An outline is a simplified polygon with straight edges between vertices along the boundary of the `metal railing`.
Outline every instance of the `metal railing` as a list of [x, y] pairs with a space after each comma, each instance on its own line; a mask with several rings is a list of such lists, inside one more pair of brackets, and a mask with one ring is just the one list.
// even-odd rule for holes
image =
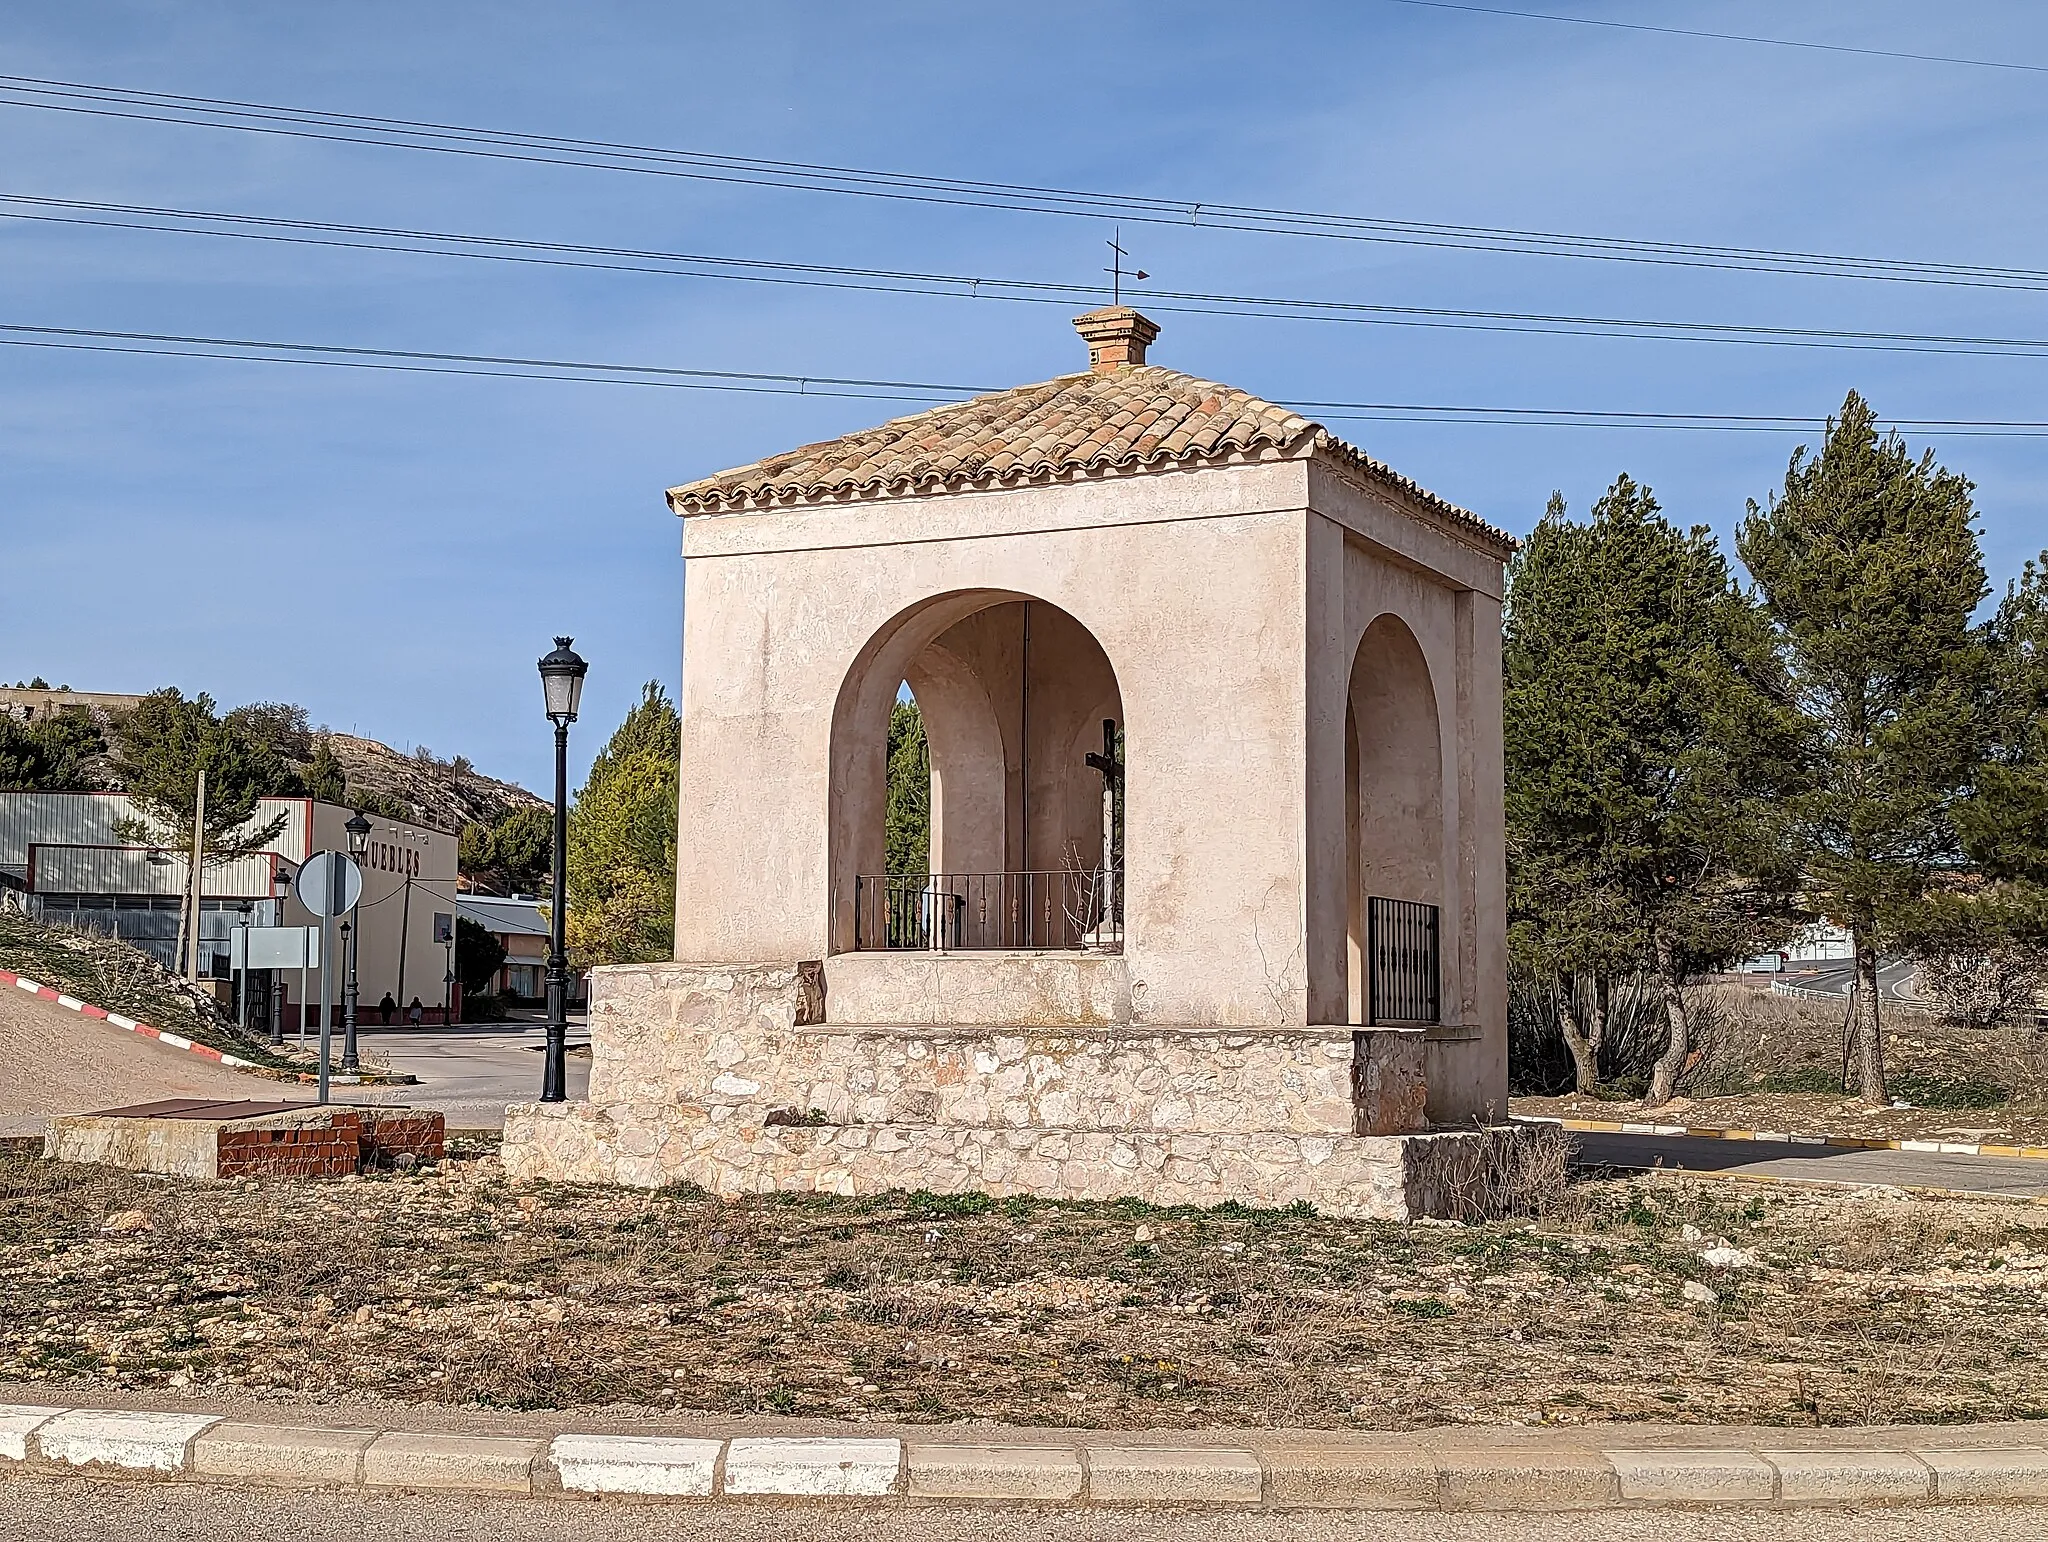
[[1109, 872], [1058, 870], [1014, 872], [860, 876], [856, 878], [855, 949], [861, 951], [1083, 950], [1121, 952], [1122, 942], [1121, 910]]
[[1368, 1024], [1437, 1023], [1440, 1017], [1439, 911], [1436, 905], [1378, 897], [1367, 898]]

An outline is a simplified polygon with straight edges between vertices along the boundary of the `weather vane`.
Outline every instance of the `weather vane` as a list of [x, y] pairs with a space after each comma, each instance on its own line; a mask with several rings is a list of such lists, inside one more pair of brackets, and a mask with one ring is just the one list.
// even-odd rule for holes
[[[1113, 285], [1113, 305], [1121, 305], [1121, 281], [1125, 275], [1121, 265], [1122, 261], [1128, 254], [1120, 245], [1120, 227], [1117, 227], [1107, 244], [1113, 252], [1112, 264], [1103, 270], [1112, 273]], [[1150, 275], [1140, 268], [1129, 275], [1136, 281], [1146, 280]]]

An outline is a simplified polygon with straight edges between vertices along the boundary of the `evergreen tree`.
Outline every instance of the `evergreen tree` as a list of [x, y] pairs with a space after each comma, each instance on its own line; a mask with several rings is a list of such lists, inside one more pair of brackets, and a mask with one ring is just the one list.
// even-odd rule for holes
[[93, 759], [106, 751], [103, 736], [90, 712], [76, 706], [45, 715], [33, 723], [22, 723], [9, 715], [0, 713], [0, 791], [93, 791], [95, 784], [89, 768]]
[[1797, 728], [1779, 700], [1767, 638], [1707, 529], [1682, 531], [1663, 518], [1653, 494], [1624, 475], [1595, 503], [1589, 523], [1573, 524], [1556, 496], [1510, 571], [1504, 644], [1511, 931], [1519, 964], [1557, 983], [1567, 1004], [1563, 1022], [1582, 1090], [1595, 1082], [1608, 987], [1618, 978], [1644, 976], [1664, 1010], [1669, 1038], [1652, 1071], [1648, 1102], [1668, 1101], [1689, 1049], [1682, 985], [1689, 974], [1756, 952], [1794, 925], [1771, 800], [1791, 780]]
[[888, 875], [921, 876], [928, 874], [931, 806], [929, 752], [919, 710], [914, 701], [898, 701], [892, 705], [887, 748], [887, 795], [885, 821], [885, 864]]
[[1974, 793], [1957, 807], [1957, 821], [1968, 855], [1993, 879], [2048, 889], [2048, 551], [2029, 563], [2009, 589], [1988, 629], [1995, 681], [1987, 763], [1978, 769]]
[[658, 682], [648, 682], [641, 699], [594, 761], [587, 782], [576, 796], [569, 822], [567, 880], [569, 903], [565, 929], [572, 956], [579, 965], [657, 961], [672, 958], [678, 827], [680, 724], [675, 708]]
[[311, 761], [300, 775], [307, 797], [337, 805], [348, 806], [348, 787], [344, 770], [333, 750], [330, 737], [323, 733], [313, 745]]
[[1791, 458], [1782, 490], [1763, 508], [1752, 501], [1738, 533], [1738, 551], [1758, 586], [1811, 734], [1809, 785], [1787, 804], [1806, 852], [1804, 887], [1810, 903], [1852, 933], [1857, 985], [1849, 1049], [1860, 1094], [1869, 1103], [1887, 1102], [1877, 981], [1879, 952], [1913, 941], [1933, 878], [1962, 858], [1955, 817], [1982, 748], [1989, 653], [1971, 615], [1988, 593], [1967, 479], [1936, 466], [1931, 449], [1916, 460], [1896, 433], [1880, 436], [1871, 407], [1852, 391], [1815, 457], [1802, 446]]
[[210, 863], [262, 849], [284, 829], [285, 815], [260, 823], [251, 822], [260, 797], [296, 794], [301, 786], [296, 773], [276, 752], [252, 739], [241, 725], [217, 717], [212, 699], [203, 693], [187, 700], [175, 687], [154, 691], [114, 721], [113, 769], [138, 814], [120, 826], [124, 838], [177, 851], [191, 850], [199, 771], [208, 774], [202, 850]]

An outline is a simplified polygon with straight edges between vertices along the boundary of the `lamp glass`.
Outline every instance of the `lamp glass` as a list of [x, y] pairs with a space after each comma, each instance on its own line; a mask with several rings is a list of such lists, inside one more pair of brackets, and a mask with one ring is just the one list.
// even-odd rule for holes
[[571, 648], [572, 637], [558, 636], [554, 650], [540, 660], [538, 666], [543, 684], [547, 717], [559, 724], [576, 721], [583, 682], [588, 666]]

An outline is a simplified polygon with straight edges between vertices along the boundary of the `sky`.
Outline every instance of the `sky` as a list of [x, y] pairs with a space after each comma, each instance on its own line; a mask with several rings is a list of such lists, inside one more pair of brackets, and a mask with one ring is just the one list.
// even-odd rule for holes
[[[2016, 0], [1769, 4], [1759, 0], [1502, 0], [1508, 9], [2041, 66], [1995, 69], [1597, 27], [1388, 0], [1296, 5], [1043, 3], [1037, 5], [368, 1], [322, 8], [212, 0], [16, 0], [0, 10], [0, 73], [966, 179], [1452, 223], [1958, 263], [2029, 266], [2048, 232], [2048, 8]], [[363, 371], [0, 346], [0, 679], [299, 702], [320, 722], [546, 788], [552, 751], [533, 662], [567, 632], [591, 671], [571, 759], [576, 778], [650, 679], [678, 688], [682, 565], [664, 488], [908, 410], [873, 401]], [[1085, 364], [1065, 308], [333, 250], [0, 218], [0, 323], [992, 386], [1040, 380]], [[0, 192], [755, 258], [1092, 283], [1107, 259], [1102, 222], [423, 154], [0, 105]], [[1152, 361], [1282, 399], [1824, 417], [1854, 387], [1889, 418], [2048, 419], [2048, 360], [1762, 347], [1162, 313]], [[2048, 337], [2042, 294], [1535, 257], [1146, 224], [1121, 235], [1156, 287], [1388, 304], [1945, 334]], [[1332, 428], [1423, 484], [1520, 534], [1557, 489], [1580, 514], [1621, 471], [1651, 485], [1671, 518], [1728, 533], [1815, 431], [1712, 432], [1331, 419]], [[2048, 439], [1909, 433], [1974, 482], [1994, 584], [2048, 543]]]

